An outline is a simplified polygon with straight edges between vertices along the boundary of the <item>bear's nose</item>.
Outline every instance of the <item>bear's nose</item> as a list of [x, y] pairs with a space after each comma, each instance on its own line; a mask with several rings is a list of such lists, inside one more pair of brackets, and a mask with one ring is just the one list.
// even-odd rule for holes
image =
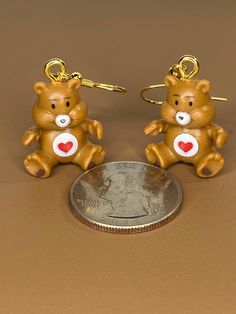
[[65, 127], [69, 125], [71, 120], [69, 115], [58, 115], [57, 117], [56, 115], [55, 121], [56, 125], [60, 127]]
[[185, 125], [189, 124], [191, 120], [191, 115], [190, 117], [189, 113], [180, 111], [176, 113], [175, 118], [178, 124], [179, 123], [181, 125]]

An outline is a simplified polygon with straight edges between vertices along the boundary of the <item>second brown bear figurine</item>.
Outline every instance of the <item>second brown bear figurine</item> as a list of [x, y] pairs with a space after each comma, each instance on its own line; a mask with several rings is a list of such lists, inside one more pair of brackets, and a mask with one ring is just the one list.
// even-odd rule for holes
[[[78, 91], [81, 85], [119, 91], [125, 91], [125, 89], [110, 85], [94, 83], [91, 81], [82, 79], [79, 73], [70, 75], [65, 73], [65, 66], [63, 61], [59, 59], [53, 59], [46, 65], [45, 70], [46, 75], [51, 79], [51, 83], [37, 82], [34, 86], [34, 90], [38, 97], [33, 109], [33, 116], [36, 126], [27, 130], [22, 137], [22, 143], [27, 146], [32, 144], [38, 142], [37, 150], [27, 155], [24, 161], [24, 165], [30, 174], [37, 177], [44, 178], [49, 176], [53, 167], [59, 163], [66, 163], [70, 162], [79, 165], [83, 170], [87, 170], [90, 166], [101, 164], [105, 155], [105, 151], [102, 146], [93, 144], [87, 139], [87, 134], [91, 134], [101, 140], [103, 136], [103, 126], [99, 121], [87, 119], [88, 108], [78, 95]], [[52, 65], [58, 65], [62, 68], [62, 72], [55, 74], [49, 72]]]
[[[224, 164], [223, 156], [215, 149], [223, 147], [227, 139], [227, 133], [223, 128], [213, 123], [216, 111], [215, 106], [212, 99], [219, 100], [226, 100], [215, 97], [209, 97], [210, 82], [206, 80], [202, 80], [192, 79], [198, 71], [198, 60], [192, 56], [185, 56], [180, 59], [178, 64], [172, 67], [170, 71], [170, 75], [166, 76], [164, 80], [165, 84], [153, 85], [143, 89], [141, 95], [143, 99], [152, 103], [161, 104], [161, 115], [162, 119], [153, 121], [146, 126], [144, 131], [146, 135], [157, 135], [161, 133], [165, 133], [165, 137], [164, 142], [149, 144], [146, 148], [146, 156], [149, 162], [165, 169], [172, 164], [180, 161], [193, 164], [196, 168], [196, 173], [201, 177], [211, 177], [218, 173], [222, 168]], [[144, 92], [151, 88], [163, 87], [167, 86], [167, 95], [166, 99], [163, 103], [151, 100], [143, 96]], [[194, 69], [190, 74], [186, 74], [185, 60], [193, 63]]]

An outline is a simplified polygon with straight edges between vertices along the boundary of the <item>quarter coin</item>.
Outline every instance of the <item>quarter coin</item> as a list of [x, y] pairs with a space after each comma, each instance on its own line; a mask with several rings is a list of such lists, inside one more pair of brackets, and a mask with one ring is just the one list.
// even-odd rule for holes
[[182, 200], [182, 190], [179, 182], [165, 170], [145, 163], [128, 161], [120, 161], [100, 165], [84, 173], [77, 178], [72, 185], [70, 191], [70, 199], [73, 214], [84, 223], [96, 229], [109, 232], [120, 233], [136, 233], [151, 230], [167, 223], [175, 217], [179, 211]]

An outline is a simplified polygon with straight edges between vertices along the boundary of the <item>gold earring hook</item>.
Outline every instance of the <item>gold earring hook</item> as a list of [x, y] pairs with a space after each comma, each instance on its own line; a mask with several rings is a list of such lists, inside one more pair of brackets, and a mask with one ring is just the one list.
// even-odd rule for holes
[[[97, 83], [87, 79], [83, 78], [82, 74], [78, 72], [74, 72], [71, 74], [66, 73], [66, 66], [63, 60], [62, 60], [58, 58], [56, 58], [49, 60], [46, 64], [44, 70], [46, 76], [50, 79], [52, 83], [55, 82], [61, 82], [65, 80], [65, 81], [70, 79], [75, 78], [79, 79], [81, 81], [81, 85], [86, 87], [93, 88], [93, 87], [117, 92], [127, 92], [127, 89], [123, 87], [115, 85], [101, 83]], [[51, 72], [51, 68], [54, 66], [59, 66], [60, 70], [60, 72], [54, 73]]]
[[128, 91], [124, 88], [119, 86], [107, 84], [102, 83], [98, 83], [94, 82], [91, 80], [86, 79], [82, 78], [82, 75], [78, 72], [74, 72], [70, 75], [74, 78], [77, 78], [81, 80], [82, 81], [81, 85], [89, 88], [93, 88], [93, 87], [107, 90], [111, 91], [120, 92], [126, 92]]
[[[169, 70], [169, 74], [172, 75], [176, 76], [179, 79], [190, 79], [194, 78], [197, 74], [199, 70], [200, 65], [198, 59], [195, 57], [191, 55], [184, 55], [179, 59], [178, 63], [173, 65]], [[192, 62], [193, 68], [188, 74], [187, 72], [188, 68], [186, 64], [183, 63], [190, 62], [191, 64]]]
[[[153, 100], [148, 98], [144, 96], [144, 93], [151, 89], [167, 87], [166, 86], [165, 84], [158, 84], [156, 85], [152, 85], [145, 87], [141, 90], [140, 95], [143, 100], [152, 104], [158, 105], [162, 105], [163, 103], [163, 101]], [[220, 101], [227, 102], [228, 100], [227, 98], [219, 97], [212, 96], [211, 99], [215, 101]]]
[[[197, 58], [191, 55], [184, 55], [179, 59], [178, 63], [173, 65], [169, 70], [169, 74], [175, 76], [179, 79], [181, 80], [188, 79], [193, 79], [197, 74], [199, 70], [200, 65], [199, 62]], [[140, 94], [141, 98], [145, 101], [154, 104], [161, 105], [164, 103], [161, 101], [157, 100], [153, 100], [144, 96], [144, 93], [151, 89], [167, 87], [166, 86], [165, 84], [155, 84], [157, 85], [152, 85], [144, 87], [141, 91]], [[214, 96], [210, 99], [217, 101], [222, 101], [226, 102], [227, 98], [216, 97]], [[189, 62], [193, 64], [193, 68], [188, 74], [187, 72], [188, 68], [185, 63]]]
[[[46, 64], [44, 68], [45, 76], [46, 74], [47, 78], [51, 80], [51, 82], [60, 82], [67, 77], [66, 70], [66, 66], [63, 60], [62, 60], [58, 58], [52, 58], [54, 59], [50, 59]], [[60, 70], [60, 72], [54, 73], [51, 72], [51, 68], [57, 66], [59, 66]]]
[[162, 105], [163, 102], [162, 101], [154, 100], [148, 98], [144, 96], [144, 93], [151, 89], [160, 88], [166, 87], [166, 85], [164, 84], [156, 84], [158, 85], [153, 85], [147, 86], [142, 89], [140, 93], [141, 98], [145, 101], [150, 103], [158, 105]]
[[[199, 71], [200, 66], [199, 62], [197, 58], [191, 55], [184, 55], [179, 59], [178, 63], [180, 66], [180, 73], [182, 78], [185, 79], [191, 79], [195, 77]], [[186, 73], [187, 69], [188, 69], [186, 65], [184, 64], [185, 62], [189, 62], [193, 64], [193, 70], [188, 73]]]
[[219, 97], [212, 96], [211, 99], [217, 101], [221, 101], [226, 102], [229, 100], [227, 98]]

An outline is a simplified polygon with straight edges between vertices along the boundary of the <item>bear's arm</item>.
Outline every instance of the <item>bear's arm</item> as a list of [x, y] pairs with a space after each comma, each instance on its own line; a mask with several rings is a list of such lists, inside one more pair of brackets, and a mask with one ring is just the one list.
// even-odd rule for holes
[[26, 146], [32, 145], [35, 142], [39, 140], [40, 136], [40, 129], [35, 127], [31, 127], [33, 128], [30, 128], [26, 131], [25, 132], [22, 137], [21, 140], [22, 144]]
[[85, 133], [88, 133], [95, 136], [99, 139], [102, 139], [104, 132], [103, 126], [99, 121], [95, 120], [85, 119], [81, 125], [82, 128]]
[[208, 132], [209, 136], [213, 139], [214, 143], [215, 144], [217, 148], [219, 148], [223, 147], [226, 142], [228, 138], [228, 134], [227, 133], [223, 128], [216, 124], [213, 123], [209, 125]]
[[145, 135], [153, 135], [153, 136], [157, 135], [161, 133], [165, 133], [167, 130], [169, 124], [163, 120], [161, 119], [159, 120], [155, 120], [151, 122], [145, 127], [144, 131]]

